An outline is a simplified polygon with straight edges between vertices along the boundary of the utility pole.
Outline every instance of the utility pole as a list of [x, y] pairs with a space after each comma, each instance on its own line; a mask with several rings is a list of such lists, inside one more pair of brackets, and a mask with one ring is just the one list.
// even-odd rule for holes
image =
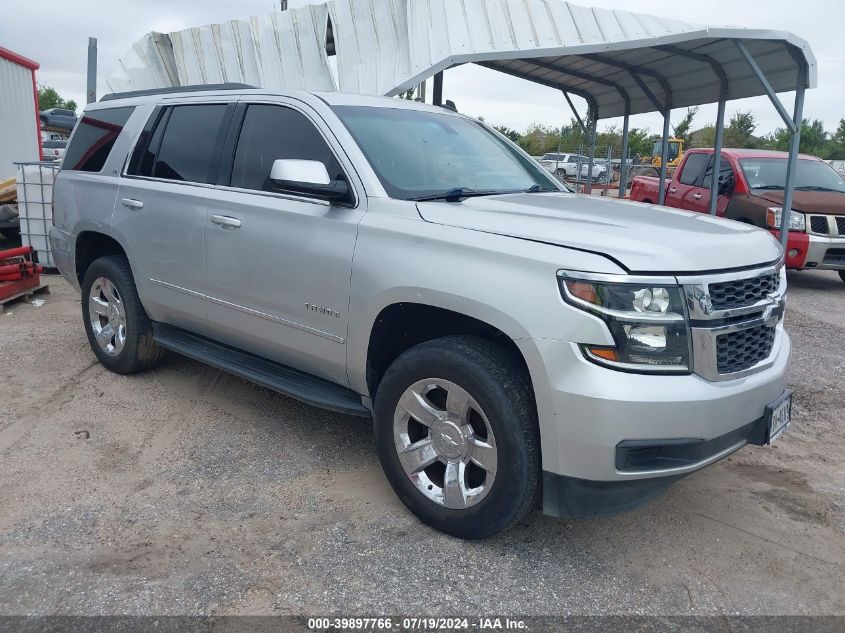
[[97, 101], [96, 91], [97, 79], [97, 39], [89, 36], [88, 43], [87, 70], [87, 80], [86, 103], [90, 104]]

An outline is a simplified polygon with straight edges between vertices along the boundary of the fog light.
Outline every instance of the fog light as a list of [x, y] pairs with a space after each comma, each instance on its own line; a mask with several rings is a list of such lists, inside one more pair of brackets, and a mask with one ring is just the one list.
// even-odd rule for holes
[[798, 256], [799, 254], [799, 250], [794, 248], [789, 250], [787, 254], [790, 258], [794, 258]]

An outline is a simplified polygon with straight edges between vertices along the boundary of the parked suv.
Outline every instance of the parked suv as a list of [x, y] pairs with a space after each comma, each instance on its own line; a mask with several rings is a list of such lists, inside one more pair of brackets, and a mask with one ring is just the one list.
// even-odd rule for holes
[[197, 359], [311, 404], [373, 420], [376, 447], [387, 478], [402, 501], [426, 523], [458, 537], [477, 538], [497, 533], [522, 518], [541, 496], [545, 512], [559, 517], [596, 516], [633, 508], [663, 492], [672, 482], [746, 445], [771, 443], [789, 423], [790, 395], [785, 383], [791, 344], [782, 324], [786, 285], [780, 246], [765, 230], [700, 215], [569, 193], [523, 151], [485, 124], [448, 110], [403, 100], [334, 94], [237, 89], [119, 95], [88, 106], [72, 137], [57, 181], [51, 243], [56, 263], [67, 280], [81, 291], [83, 324], [95, 356], [110, 370], [127, 375], [153, 367], [166, 349]]

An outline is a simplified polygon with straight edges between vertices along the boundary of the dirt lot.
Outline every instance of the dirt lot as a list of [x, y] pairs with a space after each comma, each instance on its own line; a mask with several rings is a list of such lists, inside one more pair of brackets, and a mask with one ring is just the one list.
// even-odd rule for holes
[[806, 272], [790, 275], [788, 326], [795, 346], [791, 383], [796, 397], [794, 427], [772, 448], [747, 447], [728, 459], [681, 481], [662, 499], [636, 511], [609, 519], [561, 522], [536, 512], [515, 529], [490, 541], [465, 543], [426, 529], [394, 498], [378, 466], [368, 422], [317, 410], [181, 357], [170, 356], [157, 370], [125, 378], [107, 372], [96, 362], [83, 334], [78, 297], [62, 279], [49, 277], [53, 292], [42, 307], [18, 303], [0, 319], [0, 614], [413, 614], [677, 614], [844, 614], [845, 600], [845, 286], [834, 273]]

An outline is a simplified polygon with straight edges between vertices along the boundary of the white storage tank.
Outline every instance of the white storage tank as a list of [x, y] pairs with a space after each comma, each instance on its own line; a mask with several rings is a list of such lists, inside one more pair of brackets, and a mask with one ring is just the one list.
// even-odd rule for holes
[[16, 176], [15, 162], [30, 161], [38, 161], [42, 159], [36, 82], [35, 73], [39, 64], [0, 46], [0, 182]]

